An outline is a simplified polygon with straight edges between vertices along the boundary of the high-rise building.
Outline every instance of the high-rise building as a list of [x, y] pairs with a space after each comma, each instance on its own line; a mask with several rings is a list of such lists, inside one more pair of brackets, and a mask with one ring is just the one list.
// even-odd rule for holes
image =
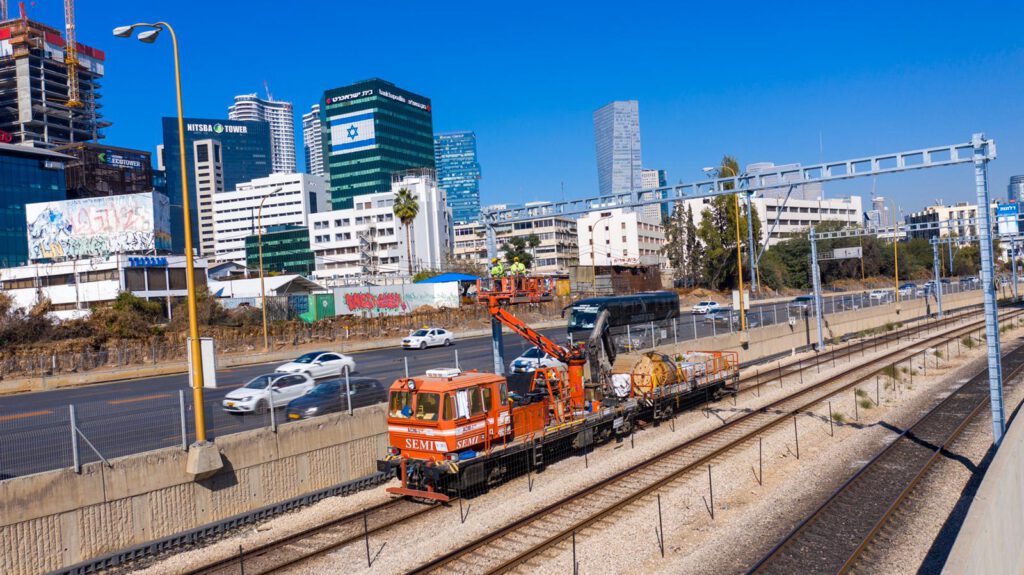
[[1015, 200], [1019, 202], [1024, 202], [1024, 175], [1015, 175], [1010, 177], [1010, 182], [1008, 188], [1008, 200], [1011, 201]]
[[323, 211], [327, 208], [326, 185], [322, 177], [303, 173], [275, 174], [239, 184], [235, 189], [215, 194], [213, 198], [213, 217], [215, 248], [212, 254], [217, 262], [232, 261], [243, 261], [246, 257], [245, 248], [246, 236], [259, 233], [261, 220], [264, 233], [272, 226], [307, 226], [309, 215]]
[[446, 191], [448, 204], [452, 211], [452, 218], [455, 223], [467, 223], [479, 220], [480, 209], [479, 181], [482, 174], [477, 159], [476, 138], [474, 133], [464, 131], [434, 135], [435, 162], [438, 178], [438, 185]]
[[[643, 169], [641, 177], [641, 189], [646, 190], [667, 187], [667, 175], [665, 170], [661, 169]], [[644, 206], [642, 213], [646, 218], [658, 220], [671, 214], [672, 203], [668, 202], [662, 204], [656, 204]]]
[[294, 137], [294, 119], [292, 103], [260, 98], [255, 94], [235, 95], [234, 104], [229, 107], [229, 119], [239, 121], [267, 121], [270, 128], [272, 173], [294, 173], [296, 169], [296, 151]]
[[[238, 184], [271, 175], [271, 149], [269, 123], [261, 121], [238, 121], [185, 118], [186, 173], [192, 195], [190, 200], [193, 247], [201, 249], [203, 255], [211, 255], [214, 248], [212, 195], [223, 191], [235, 189]], [[184, 237], [179, 143], [177, 118], [164, 117], [162, 121], [163, 135], [163, 146], [158, 164], [165, 167], [167, 194], [170, 200], [172, 248], [175, 253], [184, 252]]]
[[67, 155], [48, 150], [25, 146], [0, 143], [0, 269], [23, 265], [29, 261], [26, 213], [25, 204], [37, 202], [60, 201], [66, 199], [65, 163], [74, 159]]
[[68, 106], [70, 89], [65, 60], [65, 42], [60, 30], [25, 18], [0, 21], [0, 142], [25, 143], [45, 147], [53, 147], [76, 142], [95, 141], [103, 138], [102, 129], [111, 125], [102, 119], [98, 81], [103, 77], [105, 55], [102, 51], [77, 43], [77, 81], [79, 106]]
[[310, 111], [302, 116], [303, 144], [305, 164], [307, 173], [326, 177], [326, 172], [323, 153], [323, 124], [320, 117], [320, 104], [313, 104]]
[[323, 132], [326, 140], [323, 146], [331, 193], [332, 209], [347, 209], [353, 207], [353, 197], [365, 194], [391, 191], [392, 174], [410, 169], [434, 167], [434, 153], [431, 104], [429, 99], [402, 89], [389, 82], [379, 79], [370, 79], [347, 86], [326, 91], [320, 104], [326, 126]]
[[641, 189], [642, 168], [640, 131], [638, 103], [635, 99], [627, 101], [614, 101], [597, 110], [593, 114], [598, 175], [600, 195], [607, 195], [625, 193]]

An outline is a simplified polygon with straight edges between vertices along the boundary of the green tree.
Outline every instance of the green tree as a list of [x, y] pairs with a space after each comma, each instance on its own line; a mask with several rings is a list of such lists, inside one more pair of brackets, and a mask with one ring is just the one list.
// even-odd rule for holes
[[411, 252], [411, 226], [419, 211], [419, 204], [416, 196], [408, 188], [401, 188], [397, 193], [394, 200], [393, 211], [405, 229], [406, 235], [407, 259], [409, 276], [413, 275], [413, 262]]
[[[703, 277], [709, 288], [722, 289], [738, 285], [736, 253], [738, 228], [743, 257], [749, 258], [749, 249], [742, 249], [747, 238], [747, 224], [753, 225], [753, 236], [758, 239], [761, 235], [760, 220], [753, 207], [750, 214], [743, 214], [743, 206], [736, 203], [741, 201], [739, 194], [715, 196], [703, 212], [701, 223], [697, 231], [697, 235], [704, 247], [704, 253], [701, 259]], [[730, 177], [739, 174], [738, 161], [729, 155], [723, 157], [717, 173], [722, 177]], [[732, 182], [726, 182], [721, 187], [726, 190], [734, 189]], [[740, 216], [737, 222], [737, 207], [739, 207]]]
[[525, 237], [519, 236], [513, 237], [503, 244], [502, 247], [506, 263], [511, 264], [517, 258], [525, 265], [528, 270], [532, 268], [533, 260], [532, 250], [539, 246], [541, 242], [537, 235], [532, 233]]
[[162, 308], [160, 303], [148, 301], [129, 292], [121, 292], [109, 306], [95, 307], [88, 321], [96, 331], [96, 335], [104, 339], [110, 338], [117, 339], [131, 339], [143, 337], [152, 333], [153, 325], [162, 320]]
[[954, 275], [961, 276], [965, 276], [976, 275], [980, 269], [980, 251], [976, 245], [971, 244], [961, 247], [955, 252], [953, 260], [953, 267]]

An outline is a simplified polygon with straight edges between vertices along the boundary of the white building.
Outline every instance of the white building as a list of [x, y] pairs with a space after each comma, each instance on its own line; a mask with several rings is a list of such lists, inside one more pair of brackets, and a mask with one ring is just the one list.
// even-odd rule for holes
[[[126, 291], [144, 299], [161, 302], [168, 317], [174, 303], [187, 297], [185, 256], [142, 256], [114, 255], [103, 258], [80, 259], [62, 262], [34, 264], [13, 268], [0, 269], [0, 289], [12, 296], [17, 308], [27, 310], [44, 298], [50, 299], [54, 316], [65, 319], [88, 315], [91, 307], [108, 304], [114, 301], [120, 292]], [[206, 285], [206, 260], [197, 258], [194, 262], [196, 283], [200, 287]]]
[[779, 183], [779, 187], [766, 189], [759, 191], [757, 196], [785, 198], [788, 193], [791, 198], [810, 200], [824, 199], [824, 191], [821, 182], [815, 182], [792, 185], [791, 182], [802, 179], [799, 173], [800, 163], [777, 165], [771, 162], [759, 162], [747, 165], [746, 174], [755, 175], [767, 172], [782, 172], [782, 176], [765, 176], [763, 184]]
[[[513, 224], [495, 224], [496, 246], [501, 257], [501, 246], [514, 237], [526, 238], [532, 234], [540, 240], [540, 244], [532, 250], [534, 259], [530, 273], [567, 275], [569, 268], [578, 264], [577, 223], [572, 218], [555, 216], [539, 218]], [[487, 255], [486, 232], [482, 223], [476, 222], [455, 225], [454, 259], [470, 261], [486, 268], [488, 261]]]
[[197, 201], [197, 209], [199, 220], [199, 253], [206, 257], [212, 257], [215, 252], [214, 205], [214, 198], [224, 191], [223, 166], [221, 147], [221, 143], [213, 138], [193, 141], [194, 175], [193, 184]]
[[289, 174], [275, 174], [240, 184], [232, 191], [220, 192], [214, 196], [214, 216], [215, 248], [213, 253], [216, 261], [245, 261], [245, 237], [257, 233], [259, 228], [260, 204], [262, 200], [262, 229], [264, 234], [272, 226], [292, 225], [308, 227], [310, 214], [328, 210], [328, 194], [326, 181], [322, 177], [309, 174], [293, 173]]
[[294, 173], [296, 169], [296, 154], [294, 136], [294, 117], [291, 103], [269, 99], [265, 100], [260, 98], [256, 94], [235, 95], [234, 104], [229, 107], [229, 119], [244, 121], [266, 121], [270, 124], [272, 172], [277, 173]]
[[[667, 187], [667, 176], [665, 170], [661, 169], [643, 169], [641, 175], [641, 189], [648, 190]], [[670, 215], [670, 210], [671, 204], [653, 204], [642, 207], [642, 214], [649, 219], [656, 219], [660, 221], [662, 217]]]
[[803, 237], [807, 235], [809, 227], [825, 221], [839, 221], [848, 226], [860, 226], [863, 221], [863, 210], [860, 196], [851, 196], [847, 198], [823, 199], [796, 199], [791, 196], [783, 207], [784, 197], [754, 197], [751, 202], [761, 221], [761, 237], [758, 243], [770, 247], [792, 237]]
[[302, 116], [303, 142], [306, 169], [307, 173], [318, 175], [326, 177], [326, 170], [323, 159], [322, 138], [322, 124], [320, 120], [320, 109], [319, 104], [313, 104], [310, 111]]
[[600, 266], [659, 265], [665, 261], [661, 251], [666, 242], [664, 230], [657, 219], [648, 218], [639, 213], [616, 208], [591, 212], [577, 220], [577, 228], [579, 251], [579, 266]]
[[335, 285], [387, 276], [407, 276], [409, 268], [406, 244], [406, 231], [394, 214], [393, 210], [395, 194], [403, 188], [407, 189], [417, 198], [420, 208], [410, 230], [412, 265], [413, 271], [442, 269], [451, 254], [453, 239], [453, 228], [444, 190], [438, 188], [433, 169], [418, 169], [393, 174], [392, 191], [355, 196], [353, 208], [319, 213], [310, 216], [310, 246], [316, 258], [315, 277]]

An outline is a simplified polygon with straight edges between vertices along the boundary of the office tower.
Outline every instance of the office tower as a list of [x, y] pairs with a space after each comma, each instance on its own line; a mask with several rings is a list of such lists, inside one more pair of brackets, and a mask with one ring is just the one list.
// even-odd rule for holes
[[634, 100], [612, 102], [593, 112], [597, 164], [600, 195], [607, 195], [625, 193], [641, 189], [642, 167], [638, 102]]
[[447, 201], [452, 213], [454, 223], [468, 223], [478, 221], [480, 213], [479, 181], [482, 173], [477, 159], [476, 138], [474, 133], [464, 131], [434, 135], [435, 162], [439, 186], [447, 192]]
[[[66, 199], [65, 163], [74, 160], [70, 156], [52, 151], [25, 146], [0, 143], [0, 269], [24, 265], [29, 259], [27, 236], [26, 204], [37, 202], [60, 201]], [[6, 284], [3, 289], [11, 289]]]
[[415, 168], [434, 168], [434, 155], [431, 104], [429, 99], [402, 89], [389, 82], [379, 79], [370, 79], [347, 86], [325, 91], [321, 104], [325, 126], [324, 158], [329, 176], [332, 209], [345, 209], [353, 207], [353, 198], [359, 195], [391, 191], [392, 174]]
[[296, 169], [296, 153], [294, 137], [294, 117], [291, 103], [269, 99], [260, 99], [256, 94], [236, 95], [234, 105], [229, 107], [229, 119], [240, 121], [266, 121], [269, 125], [270, 129], [272, 169], [273, 173], [294, 173]]
[[1024, 202], [1024, 175], [1014, 175], [1016, 176], [1011, 176], [1008, 188], [1008, 200], [1013, 201]]
[[154, 190], [153, 175], [150, 152], [91, 143], [79, 143], [62, 146], [55, 150], [73, 157], [67, 164], [65, 170], [68, 199], [120, 195], [142, 193]]
[[[271, 175], [271, 148], [269, 123], [261, 121], [257, 122], [185, 118], [186, 173], [191, 191], [191, 219], [194, 248], [200, 248], [200, 229], [206, 230], [203, 255], [212, 255], [213, 243], [212, 195], [221, 191], [234, 189], [238, 184]], [[162, 121], [163, 135], [163, 150], [160, 158], [165, 169], [167, 193], [170, 201], [172, 248], [175, 253], [182, 253], [184, 249], [181, 176], [177, 118], [164, 117]], [[199, 212], [200, 197], [205, 204], [203, 213]], [[200, 221], [209, 226], [200, 228]], [[206, 154], [198, 158], [197, 154]]]
[[102, 119], [98, 81], [103, 77], [105, 55], [102, 51], [77, 43], [77, 79], [78, 101], [68, 105], [71, 93], [65, 56], [65, 41], [60, 30], [23, 17], [0, 22], [0, 142], [23, 143], [50, 148], [70, 143], [92, 141], [103, 138], [102, 129], [111, 125]]
[[306, 172], [313, 175], [326, 176], [326, 172], [323, 157], [323, 151], [322, 122], [320, 116], [320, 104], [313, 104], [310, 111], [302, 116], [303, 144]]

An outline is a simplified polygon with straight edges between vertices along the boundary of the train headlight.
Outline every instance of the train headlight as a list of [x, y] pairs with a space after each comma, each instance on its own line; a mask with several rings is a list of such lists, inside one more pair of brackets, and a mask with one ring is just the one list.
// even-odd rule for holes
[[387, 449], [389, 454], [396, 457], [400, 455], [401, 451], [398, 448], [390, 446]]
[[459, 460], [459, 454], [457, 453], [446, 453], [445, 456], [446, 460], [456, 462]]
[[411, 391], [415, 391], [416, 387], [416, 382], [412, 379], [408, 379], [407, 382], [408, 389]]

